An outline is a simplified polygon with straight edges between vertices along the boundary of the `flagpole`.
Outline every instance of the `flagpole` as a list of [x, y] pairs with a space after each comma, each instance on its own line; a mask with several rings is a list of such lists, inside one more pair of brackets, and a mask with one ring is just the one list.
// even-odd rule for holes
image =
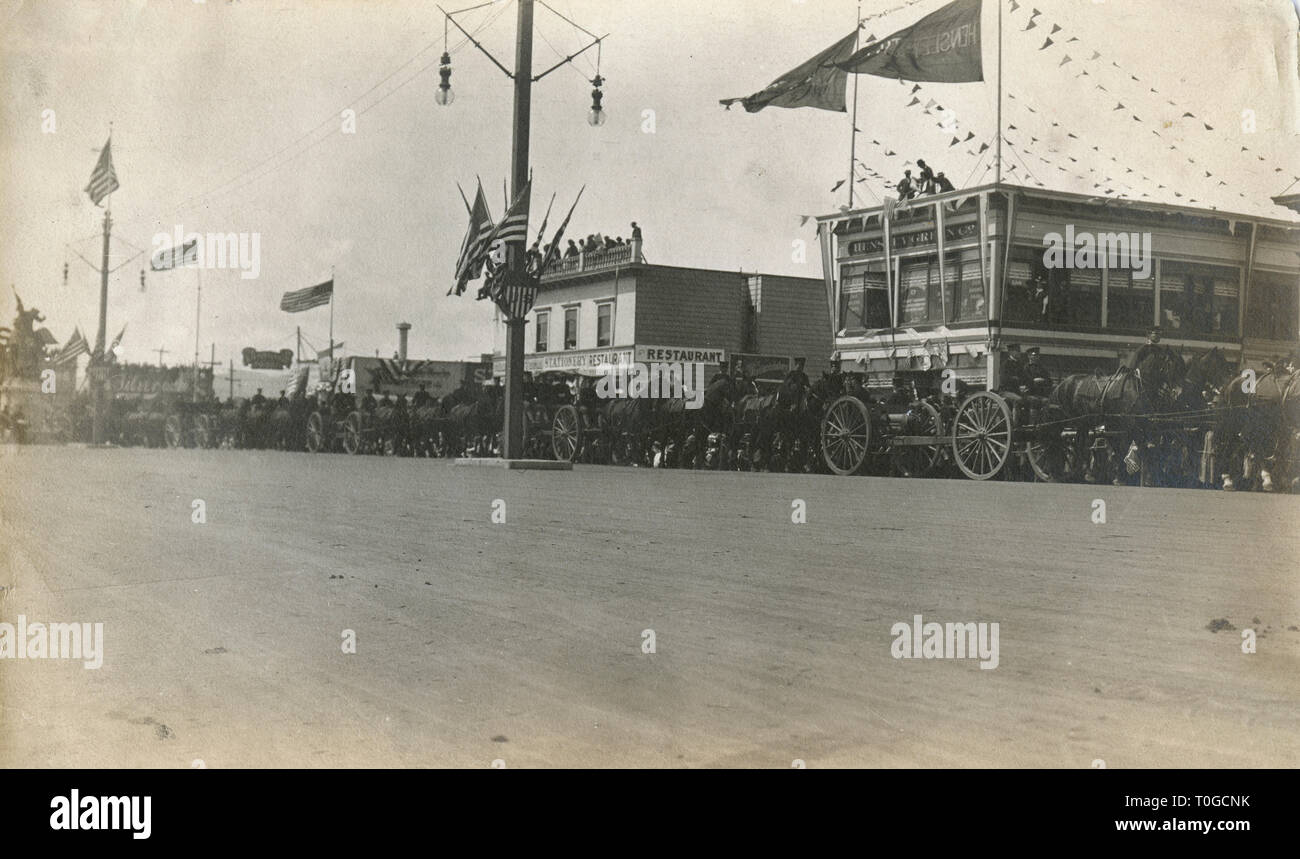
[[91, 357], [91, 364], [96, 365], [92, 389], [93, 414], [92, 419], [92, 440], [95, 445], [103, 444], [105, 440], [105, 388], [106, 382], [104, 362], [104, 350], [106, 343], [106, 322], [111, 224], [111, 192], [107, 197], [103, 222], [103, 239], [101, 275], [100, 308], [95, 352]]
[[330, 300], [329, 305], [330, 309], [329, 330], [329, 350], [332, 368], [335, 356], [333, 355], [334, 347], [333, 327], [334, 317], [334, 301], [335, 287], [334, 280], [335, 276], [334, 271], [333, 265], [331, 268], [331, 281]]
[[[517, 14], [517, 33], [512, 132], [511, 177], [513, 194], [517, 199], [529, 181], [529, 160], [534, 9], [534, 0], [519, 0]], [[506, 325], [504, 406], [501, 459], [523, 459], [524, 424], [523, 389], [525, 340], [525, 319], [507, 317]], [[505, 277], [508, 283], [515, 279], [522, 283], [526, 277], [526, 248], [512, 242], [506, 245], [507, 256]]]
[[1002, 117], [1003, 95], [1002, 91], [1003, 71], [1003, 17], [1002, 0], [997, 0], [998, 10], [998, 60], [997, 83], [997, 127], [995, 184], [1000, 185], [1002, 176]]
[[196, 266], [196, 319], [193, 388], [193, 401], [198, 402], [200, 346], [201, 302], [201, 266]]
[[[853, 206], [854, 198], [854, 189], [856, 182], [855, 172], [856, 168], [856, 136], [857, 132], [856, 123], [858, 104], [858, 97], [859, 75], [853, 74], [853, 106], [851, 124], [851, 136], [849, 182], [848, 205], [851, 210]], [[857, 7], [857, 12], [855, 18], [855, 54], [860, 44], [861, 18], [861, 2]]]

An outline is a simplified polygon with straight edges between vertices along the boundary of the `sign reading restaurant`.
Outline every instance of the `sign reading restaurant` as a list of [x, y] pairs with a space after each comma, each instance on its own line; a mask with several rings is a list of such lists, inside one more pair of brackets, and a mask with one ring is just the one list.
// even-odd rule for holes
[[674, 363], [723, 364], [726, 360], [726, 350], [718, 348], [676, 347], [644, 345], [636, 345], [635, 350], [636, 361], [640, 363], [651, 363], [655, 362]]

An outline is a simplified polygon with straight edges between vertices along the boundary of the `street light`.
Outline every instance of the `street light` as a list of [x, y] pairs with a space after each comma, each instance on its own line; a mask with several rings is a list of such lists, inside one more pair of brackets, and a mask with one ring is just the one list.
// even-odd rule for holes
[[436, 103], [441, 106], [447, 106], [453, 103], [455, 99], [455, 94], [451, 87], [450, 80], [452, 71], [450, 63], [451, 59], [449, 53], [444, 52], [440, 59], [440, 67], [439, 72], [441, 80], [435, 98]]
[[598, 74], [591, 81], [594, 87], [592, 94], [592, 106], [587, 119], [588, 124], [594, 127], [604, 126], [606, 119], [606, 113], [602, 107], [602, 102], [603, 94], [600, 88], [604, 82], [603, 77]]

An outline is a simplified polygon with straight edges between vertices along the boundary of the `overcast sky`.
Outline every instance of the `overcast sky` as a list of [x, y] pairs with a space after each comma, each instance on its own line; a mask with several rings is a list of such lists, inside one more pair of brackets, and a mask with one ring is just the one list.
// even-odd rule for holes
[[[260, 233], [260, 277], [250, 281], [234, 271], [204, 271], [201, 343], [204, 360], [213, 341], [220, 361], [245, 348], [291, 348], [296, 324], [319, 347], [328, 339], [326, 308], [290, 316], [277, 310], [281, 292], [336, 277], [335, 337], [357, 354], [393, 353], [398, 321], [412, 322], [411, 357], [460, 359], [492, 347], [490, 304], [445, 296], [466, 221], [455, 183], [471, 192], [478, 174], [498, 215], [510, 156], [511, 83], [469, 44], [453, 52], [455, 105], [434, 105], [444, 18], [429, 0], [253, 0], [195, 3], [190, 0], [0, 0], [0, 321], [13, 318], [12, 283], [61, 341], [78, 325], [93, 341], [98, 311], [98, 276], [73, 251], [98, 264], [100, 213], [82, 192], [112, 120], [114, 162], [122, 188], [111, 197], [116, 236], [146, 251], [159, 231]], [[845, 204], [849, 153], [849, 117], [819, 110], [723, 111], [718, 98], [748, 95], [851, 31], [857, 3], [852, 0], [552, 0], [551, 6], [607, 39], [600, 56], [609, 120], [601, 129], [586, 125], [595, 50], [536, 85], [533, 111], [534, 227], [553, 191], [560, 210], [587, 184], [569, 234], [628, 234], [631, 219], [643, 225], [647, 258], [662, 264], [820, 276], [812, 224], [800, 227], [800, 215], [826, 214]], [[1026, 0], [1005, 19], [1005, 123], [1028, 152], [1013, 179], [1030, 170], [1049, 187], [1089, 192], [1098, 170], [1168, 203], [1196, 199], [1225, 210], [1290, 217], [1268, 201], [1298, 177], [1296, 12], [1290, 0]], [[957, 147], [896, 80], [859, 78], [859, 158], [888, 177], [900, 175], [905, 159], [925, 158], [959, 185], [990, 179], [965, 151], [994, 136], [997, 4], [985, 0], [986, 83], [926, 84], [921, 95], [953, 111], [965, 143]], [[107, 336], [127, 324], [126, 359], [189, 361], [194, 349], [195, 271], [150, 273], [143, 293], [137, 280], [147, 258], [114, 241]], [[515, 4], [501, 1], [461, 18], [483, 41], [508, 67], [513, 64]], [[538, 5], [535, 71], [576, 50], [586, 37]], [[942, 6], [944, 0], [922, 0], [865, 25], [879, 38]], [[874, 204], [883, 186], [857, 182], [859, 202]], [[356, 134], [342, 134], [342, 109], [357, 111]], [[792, 261], [792, 241], [808, 240], [808, 262]], [[864, 17], [906, 0], [862, 3]], [[42, 132], [45, 110], [54, 111], [55, 133]], [[1060, 44], [1039, 50], [1054, 23]], [[1124, 70], [1088, 60], [1095, 49]], [[1042, 10], [1034, 29], [1024, 32], [1031, 8]]]

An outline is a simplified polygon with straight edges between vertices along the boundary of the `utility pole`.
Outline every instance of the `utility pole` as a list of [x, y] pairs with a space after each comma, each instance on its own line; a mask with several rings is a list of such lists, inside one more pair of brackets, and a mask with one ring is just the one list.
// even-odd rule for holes
[[[518, 11], [516, 60], [514, 70], [514, 99], [512, 155], [512, 193], [516, 199], [529, 180], [529, 141], [530, 133], [534, 0], [518, 0]], [[502, 459], [518, 459], [523, 457], [523, 392], [525, 333], [525, 319], [506, 319], [506, 370]], [[507, 244], [507, 278], [526, 279], [526, 244]]]
[[103, 218], [103, 247], [102, 251], [100, 304], [98, 325], [95, 346], [88, 372], [92, 374], [92, 440], [95, 445], [103, 444], [105, 440], [105, 414], [106, 410], [107, 362], [104, 354], [106, 342], [106, 320], [109, 267], [109, 251], [111, 227], [111, 194]]
[[229, 383], [228, 399], [233, 399], [234, 374], [233, 363], [233, 359], [230, 359], [229, 366], [229, 373], [228, 377]]
[[164, 350], [166, 349], [159, 347], [161, 348], [152, 351], [156, 351], [159, 355], [159, 364], [160, 368], [164, 366], [163, 363], [163, 355], [169, 353], [169, 350]]

